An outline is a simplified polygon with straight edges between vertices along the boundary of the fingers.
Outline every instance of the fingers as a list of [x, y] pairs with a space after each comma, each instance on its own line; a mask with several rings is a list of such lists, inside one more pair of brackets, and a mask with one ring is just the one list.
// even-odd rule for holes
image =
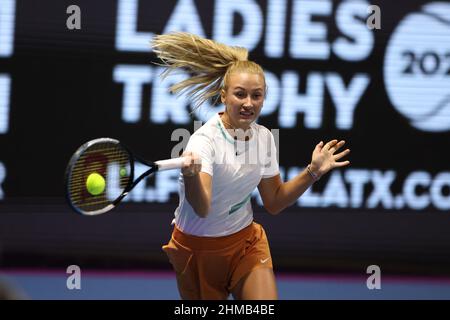
[[189, 151], [185, 151], [182, 155], [185, 159], [183, 164], [182, 171], [183, 175], [188, 176], [193, 176], [200, 172], [201, 170], [201, 158], [196, 153]]
[[191, 154], [193, 153], [189, 152], [185, 152], [181, 155], [184, 157], [184, 161], [182, 169], [183, 168], [188, 168], [191, 164], [193, 159]]
[[338, 167], [342, 167], [346, 166], [350, 164], [350, 161], [345, 161], [343, 162], [335, 162], [335, 165], [333, 166]]
[[188, 166], [190, 165], [192, 153], [191, 151], [184, 151], [181, 156], [185, 158], [184, 162], [183, 167]]
[[342, 147], [345, 143], [345, 141], [343, 140], [341, 140], [329, 149], [330, 151], [330, 152], [334, 153]]
[[[350, 149], [347, 149], [343, 151], [335, 155], [334, 154], [334, 159], [336, 162], [334, 163], [334, 167], [341, 167], [348, 166], [350, 163], [350, 161], [337, 162], [337, 161], [350, 153]], [[331, 148], [330, 147], [330, 151], [334, 153], [335, 152], [341, 148], [345, 143], [344, 139], [343, 141], [342, 139], [340, 142], [336, 144]]]
[[340, 159], [350, 153], [350, 149], [347, 149], [335, 155], [334, 156], [335, 161], [339, 160]]
[[182, 157], [186, 158], [185, 159], [185, 163], [186, 165], [195, 164], [199, 164], [201, 163], [201, 159], [199, 155], [193, 152], [189, 151], [186, 151], [182, 153]]
[[200, 165], [201, 165], [201, 159], [199, 155], [195, 153], [192, 153], [192, 157], [193, 161], [192, 163], [197, 166]]
[[334, 139], [336, 140], [332, 140], [325, 144], [323, 148], [323, 150], [327, 151], [337, 143], [338, 143], [338, 140]]
[[316, 145], [315, 150], [315, 151], [319, 151], [320, 152], [322, 150], [323, 146], [323, 141], [321, 141]]

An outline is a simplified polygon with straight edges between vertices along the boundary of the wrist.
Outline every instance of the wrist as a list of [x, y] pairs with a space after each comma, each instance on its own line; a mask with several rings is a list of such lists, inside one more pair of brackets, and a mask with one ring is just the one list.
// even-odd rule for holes
[[318, 181], [321, 177], [321, 176], [317, 169], [314, 169], [311, 164], [308, 164], [308, 166], [306, 168], [307, 171], [310, 176], [314, 181], [314, 182]]

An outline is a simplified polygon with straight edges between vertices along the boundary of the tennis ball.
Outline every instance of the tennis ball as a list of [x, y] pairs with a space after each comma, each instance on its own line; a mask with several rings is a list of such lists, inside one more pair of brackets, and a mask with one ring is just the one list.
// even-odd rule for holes
[[120, 176], [121, 177], [125, 177], [127, 174], [127, 170], [125, 168], [121, 168], [119, 172]]
[[104, 191], [105, 187], [105, 180], [100, 174], [96, 173], [91, 173], [88, 177], [86, 181], [86, 187], [88, 192], [92, 195], [98, 195], [102, 193]]

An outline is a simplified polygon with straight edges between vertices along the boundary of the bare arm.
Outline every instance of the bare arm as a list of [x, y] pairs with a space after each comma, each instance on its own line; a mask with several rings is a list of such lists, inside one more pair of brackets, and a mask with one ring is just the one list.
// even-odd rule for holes
[[315, 182], [310, 175], [305, 170], [289, 181], [285, 183], [282, 182], [280, 175], [265, 179], [262, 179], [258, 186], [259, 191], [265, 207], [268, 212], [274, 215], [278, 214], [284, 209], [292, 204]]
[[210, 209], [211, 203], [212, 177], [208, 173], [200, 172], [201, 168], [201, 160], [197, 155], [190, 152], [187, 152], [182, 155], [186, 156], [188, 160], [184, 165], [182, 169], [185, 189], [185, 195], [187, 200], [194, 210], [197, 215], [202, 218], [206, 217], [208, 214]]
[[275, 215], [279, 213], [284, 209], [292, 204], [317, 180], [312, 176], [320, 177], [329, 171], [337, 167], [342, 167], [348, 165], [350, 161], [337, 162], [337, 160], [348, 154], [351, 150], [347, 149], [337, 155], [333, 154], [344, 145], [346, 141], [333, 140], [324, 145], [322, 142], [317, 145], [313, 152], [311, 163], [309, 167], [311, 174], [306, 169], [289, 181], [283, 183], [281, 179], [280, 175], [266, 179], [262, 179], [258, 186], [264, 205], [268, 212]]

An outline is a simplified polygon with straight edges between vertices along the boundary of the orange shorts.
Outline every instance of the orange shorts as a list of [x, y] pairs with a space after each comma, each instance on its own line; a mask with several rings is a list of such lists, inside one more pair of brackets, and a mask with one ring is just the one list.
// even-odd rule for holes
[[185, 234], [176, 227], [168, 244], [162, 247], [168, 256], [177, 276], [178, 288], [182, 299], [227, 299], [231, 291], [239, 281], [253, 270], [260, 267], [273, 268], [268, 241], [263, 227], [254, 222], [239, 232], [227, 236], [219, 237], [202, 237]]

